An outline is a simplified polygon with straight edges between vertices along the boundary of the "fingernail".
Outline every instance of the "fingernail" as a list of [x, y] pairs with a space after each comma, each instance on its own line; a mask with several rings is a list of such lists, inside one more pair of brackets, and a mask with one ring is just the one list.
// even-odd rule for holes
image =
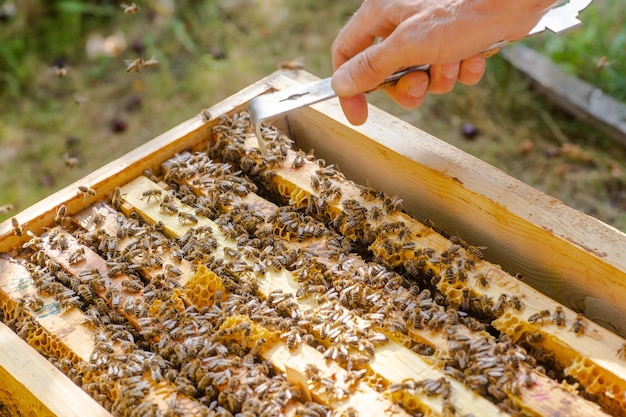
[[357, 93], [355, 85], [347, 69], [340, 67], [332, 76], [331, 85], [336, 94], [341, 97], [347, 97], [355, 95]]
[[472, 73], [481, 73], [483, 72], [485, 68], [486, 62], [484, 59], [473, 59], [468, 61], [467, 64], [467, 70]]
[[447, 78], [457, 78], [458, 74], [458, 64], [444, 64], [442, 67], [442, 71], [443, 75]]
[[428, 88], [428, 80], [424, 80], [422, 81], [416, 82], [410, 85], [407, 90], [408, 95], [413, 96], [411, 97], [419, 98], [423, 97], [426, 93]]

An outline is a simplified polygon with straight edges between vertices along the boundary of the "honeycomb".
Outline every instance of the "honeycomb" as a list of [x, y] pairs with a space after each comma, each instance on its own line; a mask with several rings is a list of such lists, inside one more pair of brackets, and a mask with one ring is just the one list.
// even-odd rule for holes
[[201, 264], [192, 278], [185, 285], [186, 291], [186, 295], [197, 308], [208, 307], [215, 303], [217, 301], [227, 300], [227, 296], [224, 296], [225, 290], [221, 278], [211, 271], [204, 265]]
[[[249, 144], [254, 141], [249, 118], [244, 112], [223, 117], [213, 129], [212, 145], [174, 155], [157, 170], [151, 170], [121, 186], [97, 204], [76, 214], [59, 209], [55, 221], [42, 236], [24, 233], [25, 244], [15, 261], [26, 264], [40, 293], [54, 298], [61, 311], [81, 311], [93, 334], [94, 349], [86, 358], [10, 312], [3, 316], [28, 341], [47, 354], [56, 350], [57, 366], [115, 415], [276, 415], [292, 413], [299, 415], [460, 415], [553, 414], [625, 415], [623, 378], [581, 354], [572, 341], [593, 344], [594, 326], [582, 318], [573, 323], [572, 312], [558, 309], [553, 301], [536, 296], [495, 265], [485, 262], [480, 249], [455, 236], [443, 236], [431, 222], [417, 222], [402, 211], [402, 200], [348, 181], [335, 167], [291, 147], [291, 140], [271, 127], [264, 127], [268, 156]], [[3, 311], [16, 310], [17, 304], [4, 302]], [[533, 394], [545, 396], [549, 401], [532, 401]], [[548, 308], [549, 315], [532, 316]]]

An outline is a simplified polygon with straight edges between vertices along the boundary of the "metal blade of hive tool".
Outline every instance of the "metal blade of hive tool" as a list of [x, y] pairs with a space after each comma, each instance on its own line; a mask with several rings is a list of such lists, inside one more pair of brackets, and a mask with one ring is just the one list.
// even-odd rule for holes
[[[295, 109], [314, 104], [335, 97], [335, 93], [331, 86], [331, 77], [255, 97], [249, 103], [248, 108], [262, 154], [267, 153], [261, 130], [261, 123]], [[559, 2], [543, 16], [537, 24], [524, 38], [549, 30], [557, 34], [578, 26], [582, 23], [578, 18], [579, 13], [591, 4], [592, 0], [571, 0], [564, 2]], [[370, 91], [393, 85], [405, 74], [412, 71], [428, 71], [430, 65], [420, 65], [401, 69], [385, 80], [378, 86]], [[489, 56], [511, 41], [501, 41], [493, 45], [484, 52], [485, 56]]]
[[590, 5], [593, 0], [571, 0], [551, 9], [542, 18], [533, 29], [529, 32], [527, 36], [531, 36], [548, 30], [558, 34], [583, 24], [578, 18], [579, 13]]

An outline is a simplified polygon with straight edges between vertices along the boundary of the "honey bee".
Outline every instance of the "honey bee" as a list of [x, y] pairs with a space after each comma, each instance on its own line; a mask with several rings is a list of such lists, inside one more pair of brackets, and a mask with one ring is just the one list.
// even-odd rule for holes
[[192, 223], [193, 224], [198, 223], [198, 217], [193, 214], [189, 212], [184, 212], [180, 211], [178, 214], [178, 220], [184, 225], [188, 223]]
[[171, 277], [175, 277], [179, 276], [183, 273], [182, 272], [179, 267], [173, 264], [166, 264], [164, 267], [164, 271], [167, 276]]
[[164, 198], [160, 205], [160, 213], [164, 213], [170, 215], [178, 214], [179, 210], [175, 205], [166, 203]]
[[158, 61], [155, 56], [153, 56], [147, 60], [144, 60], [142, 66], [142, 67], [147, 68], [153, 67], [157, 65], [158, 65]]
[[64, 232], [59, 232], [55, 239], [53, 243], [62, 251], [68, 250], [69, 244], [68, 234]]
[[384, 203], [384, 207], [387, 214], [391, 214], [395, 211], [400, 211], [402, 210], [403, 200], [397, 196], [391, 196], [393, 197], [389, 197], [385, 198]]
[[450, 285], [454, 284], [457, 275], [454, 269], [452, 268], [446, 268], [445, 271], [445, 275], [447, 283]]
[[626, 360], [626, 343], [624, 343], [617, 351], [617, 355], [618, 359], [622, 360]]
[[53, 66], [53, 69], [57, 77], [62, 78], [63, 78], [67, 77], [68, 73], [68, 67], [63, 63], [59, 62]]
[[114, 206], [119, 208], [121, 205], [123, 201], [122, 198], [121, 189], [120, 187], [116, 187], [113, 194], [112, 199], [112, 201], [111, 201]]
[[79, 193], [83, 195], [85, 198], [94, 196], [97, 194], [96, 190], [90, 187], [82, 185], [81, 184], [78, 188]]
[[12, 209], [13, 211], [13, 205], [11, 204], [5, 204], [1, 206], [0, 207], [0, 215], [4, 215], [9, 213]]
[[470, 308], [471, 294], [471, 289], [467, 287], [465, 287], [461, 290], [462, 298], [461, 303], [458, 309], [464, 312], [468, 312]]
[[570, 331], [572, 331], [578, 335], [583, 334], [584, 330], [584, 318], [582, 314], [577, 314], [574, 322], [570, 329]]
[[123, 288], [125, 288], [128, 292], [132, 292], [135, 293], [140, 291], [144, 288], [141, 282], [137, 280], [133, 279], [125, 278], [127, 279], [123, 279], [121, 284]]
[[516, 310], [518, 311], [522, 311], [525, 307], [525, 305], [521, 299], [517, 296], [513, 295], [514, 296], [510, 296], [509, 304]]
[[550, 316], [550, 311], [546, 309], [547, 310], [542, 310], [538, 312], [534, 313], [528, 317], [527, 321], [532, 324], [538, 322], [540, 319], [543, 325], [543, 319]]
[[301, 60], [297, 59], [289, 59], [291, 60], [283, 61], [281, 62], [277, 65], [278, 69], [293, 70], [299, 70], [304, 69], [305, 65], [304, 64]]
[[487, 248], [484, 246], [476, 246], [468, 245], [467, 248], [467, 252], [471, 255], [476, 259], [479, 260], [483, 260], [483, 256], [482, 251], [483, 250]]
[[301, 152], [296, 153], [296, 154], [293, 161], [291, 165], [292, 168], [297, 169], [301, 168], [305, 163], [305, 157], [304, 153], [300, 151]]
[[209, 121], [212, 119], [212, 115], [209, 110], [210, 109], [204, 108], [206, 109], [202, 109], [200, 113], [202, 118], [202, 121], [205, 122]]
[[143, 67], [144, 61], [142, 58], [137, 58], [134, 60], [124, 60], [124, 62], [126, 66], [126, 72], [131, 72], [135, 71], [139, 73], [140, 71], [141, 73], [141, 68]]
[[485, 274], [480, 273], [475, 276], [478, 285], [484, 288], [488, 288], [489, 287], [489, 283], [487, 278]]
[[77, 248], [69, 255], [68, 261], [70, 264], [74, 264], [83, 261], [85, 258], [85, 248], [81, 246]]
[[527, 342], [533, 344], [537, 343], [543, 340], [543, 334], [539, 332], [534, 332], [529, 334], [528, 334], [526, 338]]
[[140, 11], [140, 7], [134, 3], [133, 3], [130, 5], [128, 5], [124, 3], [123, 3], [119, 6], [124, 9], [123, 13], [126, 15], [132, 15]]
[[23, 232], [23, 230], [18, 221], [14, 216], [11, 220], [14, 234], [20, 237], [22, 236]]
[[314, 173], [310, 175], [312, 189], [317, 191], [320, 190], [321, 186], [321, 182], [319, 176], [315, 173]]
[[150, 202], [151, 198], [156, 198], [154, 199], [158, 201], [161, 199], [162, 191], [161, 189], [156, 188], [154, 189], [149, 189], [142, 192], [142, 196], [141, 198], [143, 201], [143, 198], [147, 197], [147, 202]]
[[86, 301], [89, 302], [93, 301], [94, 296], [93, 292], [90, 286], [86, 284], [80, 284], [77, 289], [77, 294]]
[[34, 311], [36, 311], [40, 309], [45, 305], [44, 300], [36, 296], [34, 296], [25, 301], [25, 307], [32, 309]]
[[286, 345], [289, 350], [292, 350], [296, 348], [302, 341], [301, 337], [297, 329], [293, 328], [292, 330], [287, 333], [285, 333], [280, 337], [282, 338], [286, 338]]
[[564, 326], [565, 324], [565, 317], [564, 313], [563, 308], [562, 306], [557, 306], [552, 316], [552, 321], [558, 326]]
[[507, 295], [505, 294], [501, 294], [498, 299], [498, 300], [491, 310], [495, 317], [499, 317], [503, 315], [504, 313], [504, 309], [507, 302]]

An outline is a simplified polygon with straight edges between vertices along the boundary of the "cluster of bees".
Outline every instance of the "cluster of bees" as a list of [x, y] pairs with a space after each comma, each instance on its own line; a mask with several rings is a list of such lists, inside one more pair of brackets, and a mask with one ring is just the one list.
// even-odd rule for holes
[[[116, 189], [109, 208], [93, 208], [87, 223], [74, 221], [63, 205], [57, 212], [54, 226], [43, 236], [34, 236], [24, 245], [23, 258], [39, 291], [56, 298], [61, 309], [81, 308], [94, 328], [95, 350], [87, 362], [57, 358], [50, 359], [110, 411], [122, 416], [183, 415], [184, 411], [176, 400], [168, 400], [166, 411], [144, 398], [154, 384], [171, 383], [177, 392], [198, 402], [201, 415], [280, 415], [290, 404], [297, 403], [294, 415], [315, 417], [333, 414], [328, 405], [306, 400], [301, 387], [293, 384], [261, 355], [265, 346], [282, 340], [291, 351], [304, 343], [318, 350], [326, 361], [334, 361], [347, 371], [345, 386], [323, 376], [314, 364], [307, 365], [306, 382], [334, 402], [347, 399], [360, 384], [367, 384], [416, 416], [425, 411], [409, 400], [420, 395], [441, 398], [443, 415], [456, 416], [450, 380], [455, 380], [498, 405], [502, 410], [516, 415], [520, 408], [510, 397], [518, 395], [523, 385], [533, 386], [537, 373], [559, 376], [549, 354], [536, 346], [542, 335], [534, 332], [515, 342], [505, 334], [487, 336], [490, 321], [510, 309], [525, 310], [521, 299], [503, 294], [498, 300], [473, 295], [472, 286], [489, 287], [489, 276], [479, 276], [472, 284], [465, 275], [482, 256], [481, 249], [453, 236], [446, 251], [416, 247], [413, 233], [405, 224], [388, 217], [402, 208], [402, 200], [361, 185], [359, 196], [345, 196], [335, 180], [346, 180], [336, 168], [299, 151], [289, 167], [299, 170], [306, 161], [319, 164], [310, 182], [312, 193], [293, 196], [287, 203], [273, 169], [284, 164], [292, 141], [279, 132], [265, 127], [268, 155], [244, 146], [252, 130], [246, 114], [225, 117], [214, 129], [215, 144], [205, 152], [180, 154], [163, 164], [162, 172], [145, 171], [145, 176], [168, 187], [146, 188], [139, 198], [147, 204], [157, 205], [163, 219], [175, 215], [180, 225], [191, 228], [182, 236], [166, 236], [161, 220], [150, 225], [135, 213], [123, 215], [124, 192]], [[395, 340], [431, 361], [447, 378], [414, 380], [390, 383], [375, 376], [369, 366], [378, 348]], [[181, 296], [185, 274], [191, 274], [202, 265], [220, 278], [221, 286], [204, 305], [193, 304]], [[296, 293], [262, 290], [262, 280], [269, 274], [287, 271], [297, 285]], [[567, 325], [562, 308], [530, 314], [527, 323]], [[31, 320], [14, 318], [9, 324], [27, 341], [35, 327]], [[87, 247], [105, 260], [106, 269], [82, 268]], [[578, 315], [569, 329], [579, 335], [584, 331], [584, 319]], [[19, 308], [36, 312], [43, 304], [27, 299]], [[256, 326], [279, 337], [253, 337]], [[75, 272], [70, 272], [53, 255], [65, 256]], [[216, 228], [198, 225], [202, 217], [214, 220]], [[332, 202], [342, 202], [342, 213], [333, 212]], [[93, 197], [93, 189], [82, 187], [78, 192]], [[442, 284], [459, 289], [453, 294], [442, 290]], [[124, 276], [118, 285], [110, 285], [110, 278]], [[443, 265], [439, 272], [427, 268], [431, 264]], [[444, 344], [429, 341], [435, 334]], [[245, 317], [234, 325], [232, 317]], [[24, 231], [14, 222], [15, 233]], [[355, 415], [351, 407], [342, 414]]]

